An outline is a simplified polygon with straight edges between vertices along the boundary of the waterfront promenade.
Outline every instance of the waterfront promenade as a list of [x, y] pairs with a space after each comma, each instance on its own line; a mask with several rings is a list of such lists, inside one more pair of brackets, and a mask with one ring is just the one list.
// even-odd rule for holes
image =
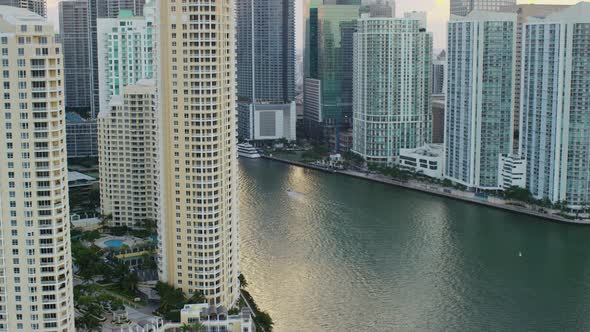
[[[306, 168], [334, 174], [338, 174], [395, 186], [426, 193], [481, 205], [536, 217], [555, 222], [583, 225], [590, 225], [590, 220], [576, 219], [569, 219], [555, 214], [559, 211], [544, 209], [545, 213], [532, 208], [515, 205], [515, 202], [508, 201], [500, 198], [491, 196], [481, 197], [477, 197], [474, 192], [469, 192], [448, 188], [434, 184], [426, 183], [414, 180], [410, 180], [405, 182], [398, 181], [384, 175], [350, 170], [343, 170], [327, 169], [319, 166], [286, 159], [264, 155], [263, 158]], [[517, 204], [525, 204], [520, 202]]]

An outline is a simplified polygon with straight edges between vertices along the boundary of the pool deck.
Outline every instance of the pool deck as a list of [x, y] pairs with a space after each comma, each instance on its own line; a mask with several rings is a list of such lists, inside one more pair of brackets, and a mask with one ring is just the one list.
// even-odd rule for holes
[[590, 220], [573, 219], [569, 219], [553, 214], [543, 213], [533, 209], [514, 205], [507, 204], [508, 202], [502, 199], [495, 197], [488, 197], [487, 200], [478, 199], [471, 193], [416, 181], [401, 182], [379, 174], [369, 174], [362, 172], [347, 170], [338, 170], [326, 169], [318, 166], [285, 159], [267, 156], [263, 156], [263, 158], [293, 165], [305, 168], [312, 169], [328, 173], [348, 176], [394, 186], [438, 196], [440, 196], [471, 203], [531, 216], [555, 222], [579, 225], [590, 225]]

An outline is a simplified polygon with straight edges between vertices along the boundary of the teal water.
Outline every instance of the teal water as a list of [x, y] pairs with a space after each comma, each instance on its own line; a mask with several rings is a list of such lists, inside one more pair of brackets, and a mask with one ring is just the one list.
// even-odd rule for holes
[[249, 289], [261, 308], [269, 312], [276, 322], [274, 331], [590, 331], [590, 228], [552, 223], [533, 218], [338, 175], [327, 174], [270, 161], [240, 159], [240, 266], [249, 281]]
[[123, 240], [117, 239], [113, 239], [111, 240], [105, 241], [104, 243], [107, 247], [112, 248], [120, 248], [123, 244]]

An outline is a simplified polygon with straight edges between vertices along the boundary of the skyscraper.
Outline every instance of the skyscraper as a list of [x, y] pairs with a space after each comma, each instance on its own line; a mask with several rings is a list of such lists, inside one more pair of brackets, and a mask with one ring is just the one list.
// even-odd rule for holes
[[46, 17], [47, 13], [46, 4], [47, 0], [0, 0], [0, 5], [12, 6], [27, 9], [41, 16]]
[[65, 117], [63, 94], [63, 62], [60, 45], [56, 43], [54, 29], [43, 17], [21, 8], [0, 6], [0, 45], [3, 77], [2, 82], [3, 89], [0, 98], [0, 215], [0, 241], [2, 245], [0, 267], [2, 274], [0, 281], [0, 331], [74, 331], [73, 287], [67, 177]]
[[88, 3], [84, 0], [74, 0], [72, 1], [61, 1], [59, 4], [60, 39], [63, 47], [64, 67], [65, 89], [65, 106], [69, 108], [90, 108], [90, 92], [91, 74], [89, 50], [88, 33], [89, 33], [87, 15]]
[[159, 224], [159, 267], [161, 280], [181, 289], [189, 295], [200, 290], [208, 299], [210, 303], [230, 307], [239, 297], [238, 262], [237, 157], [235, 129], [236, 120], [234, 0], [218, 0], [214, 2], [195, 2], [187, 3], [169, 0], [162, 0], [157, 8], [159, 33], [158, 44], [159, 65], [157, 73], [160, 115], [160, 136], [161, 220]]
[[132, 10], [134, 16], [141, 16], [143, 11], [145, 0], [88, 0], [88, 16], [87, 14], [89, 35], [88, 39], [89, 43], [89, 49], [91, 73], [91, 108], [92, 118], [96, 117], [99, 111], [100, 97], [99, 89], [100, 89], [98, 69], [98, 59], [97, 22], [98, 18], [115, 18], [119, 15], [119, 11], [125, 9]]
[[590, 90], [590, 65], [588, 51], [590, 47], [590, 3], [580, 3], [558, 13], [552, 14], [545, 19], [531, 19], [523, 26], [521, 122], [520, 150], [522, 156], [527, 157], [527, 187], [537, 199], [548, 199], [553, 202], [565, 202], [570, 209], [584, 209], [590, 200]]
[[445, 120], [445, 148], [446, 158], [445, 177], [470, 188], [487, 189], [498, 189], [498, 173], [499, 155], [512, 153], [513, 129], [513, 109], [515, 74], [515, 50], [516, 14], [474, 11], [466, 17], [452, 16], [448, 26], [448, 36], [447, 55], [448, 69]]
[[453, 15], [466, 16], [473, 11], [477, 10], [482, 11], [500, 11], [503, 6], [507, 6], [516, 5], [516, 0], [450, 0], [450, 14]]
[[237, 0], [237, 74], [238, 112], [238, 133], [241, 139], [254, 139], [258, 122], [255, 103], [275, 111], [264, 113], [270, 116], [276, 114], [290, 118], [282, 110], [291, 108], [290, 104], [295, 98], [296, 71], [295, 52], [295, 0]]
[[553, 13], [560, 11], [568, 7], [568, 5], [547, 5], [525, 4], [519, 4], [521, 5], [506, 6], [501, 8], [501, 12], [509, 12], [517, 14], [516, 52], [516, 65], [515, 69], [516, 77], [514, 105], [514, 129], [515, 131], [514, 146], [515, 151], [518, 150], [519, 139], [520, 117], [521, 76], [522, 72], [521, 68], [522, 62], [522, 29], [524, 24], [531, 18], [541, 18]]
[[99, 18], [97, 28], [98, 53], [99, 97], [100, 111], [110, 110], [109, 101], [111, 96], [120, 95], [125, 86], [134, 84], [141, 79], [150, 79], [154, 77], [154, 38], [155, 4], [153, 0], [148, 0], [144, 9], [145, 16], [134, 16], [131, 10], [126, 9], [119, 11], [118, 18]]
[[237, 90], [240, 101], [244, 100], [251, 101], [255, 97], [257, 102], [286, 103], [295, 99], [295, 5], [294, 0], [236, 0], [237, 14], [237, 71], [238, 75]]
[[109, 102], [109, 108], [102, 108], [98, 116], [98, 127], [101, 213], [112, 217], [111, 223], [115, 226], [131, 226], [140, 225], [148, 220], [154, 221], [158, 219], [157, 210], [159, 185], [158, 184], [157, 160], [158, 156], [157, 129], [156, 87], [154, 80], [141, 80], [135, 84], [129, 85], [122, 88], [120, 94], [112, 97]]
[[307, 135], [322, 142], [326, 142], [329, 136], [338, 137], [338, 131], [349, 127], [352, 123], [352, 74], [351, 65], [353, 61], [353, 36], [359, 15], [360, 1], [347, 1], [345, 5], [335, 0], [322, 2], [317, 0], [310, 4], [306, 33], [306, 45], [304, 91], [304, 121]]
[[353, 83], [354, 87], [353, 110], [353, 151], [363, 157], [369, 162], [394, 163], [399, 155], [399, 150], [416, 148], [432, 140], [430, 91], [432, 52], [432, 35], [423, 29], [421, 20], [411, 19], [374, 18], [364, 13], [358, 23], [358, 27], [354, 37]]

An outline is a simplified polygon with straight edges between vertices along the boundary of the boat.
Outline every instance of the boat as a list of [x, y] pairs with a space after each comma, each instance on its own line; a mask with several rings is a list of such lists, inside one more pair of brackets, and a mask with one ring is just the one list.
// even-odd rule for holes
[[255, 147], [248, 143], [240, 143], [237, 145], [238, 149], [238, 155], [241, 157], [249, 158], [251, 159], [260, 158], [261, 156]]

